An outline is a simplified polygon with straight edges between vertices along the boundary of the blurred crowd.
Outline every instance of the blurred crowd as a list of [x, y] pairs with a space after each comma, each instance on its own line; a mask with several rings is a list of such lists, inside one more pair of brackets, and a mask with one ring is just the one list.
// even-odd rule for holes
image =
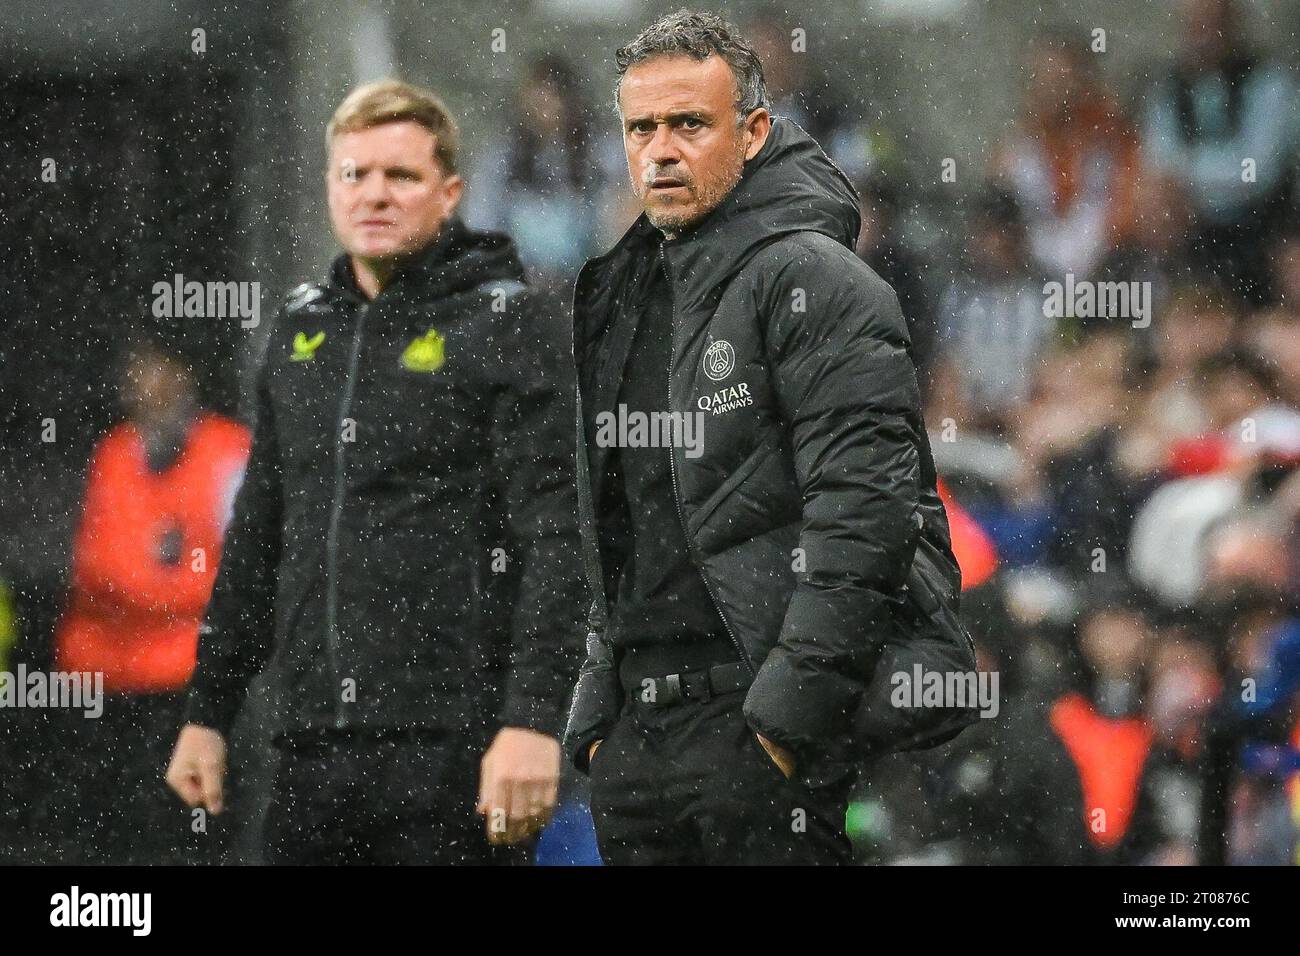
[[[938, 752], [889, 760], [874, 768], [852, 819], [864, 854], [872, 859], [967, 862], [1300, 863], [1300, 550], [1300, 239], [1293, 193], [1300, 143], [1295, 80], [1286, 66], [1261, 55], [1242, 36], [1235, 6], [1222, 0], [1188, 2], [1179, 59], [1124, 99], [1104, 83], [1085, 44], [1060, 35], [1042, 35], [1029, 52], [1030, 79], [1015, 124], [995, 148], [986, 179], [967, 207], [957, 268], [940, 270], [911, 253], [897, 224], [907, 196], [869, 183], [863, 254], [894, 282], [921, 334], [927, 415], [939, 470], [961, 516], [954, 528], [966, 551], [965, 609], [986, 666], [1001, 676], [1002, 713]], [[1103, 308], [1069, 290], [1128, 290]]]
[[[981, 668], [999, 674], [998, 714], [932, 752], [891, 756], [867, 768], [848, 823], [863, 862], [1300, 864], [1300, 203], [1294, 188], [1300, 163], [1300, 87], [1290, 68], [1253, 47], [1231, 0], [1189, 0], [1177, 60], [1125, 90], [1098, 67], [1085, 30], [1040, 34], [1026, 53], [1024, 100], [978, 176], [922, 185], [906, 165], [900, 132], [882, 128], [844, 93], [833, 68], [792, 51], [789, 27], [774, 13], [741, 27], [762, 54], [777, 111], [803, 124], [859, 186], [863, 218], [858, 253], [895, 288], [910, 324], [931, 437], [965, 580], [963, 610], [979, 649]], [[247, 445], [239, 426], [203, 413], [165, 351], [134, 349], [123, 384], [125, 424], [102, 439], [91, 474], [65, 600], [49, 624], [54, 660], [122, 674], [111, 691], [159, 698], [184, 688], [203, 599], [168, 584], [165, 572], [202, 550], [215, 569], [223, 510]], [[502, 141], [479, 145], [465, 213], [471, 224], [511, 232], [538, 281], [563, 291], [584, 259], [606, 249], [634, 214], [615, 122], [573, 62], [546, 55], [523, 74]], [[180, 648], [180, 662], [154, 650], [142, 664], [112, 648], [85, 597], [95, 589], [148, 606], [116, 610], [150, 646]], [[198, 447], [222, 474], [185, 501], [168, 497], [167, 473], [194, 465]], [[0, 590], [0, 670], [23, 627]], [[38, 793], [38, 818], [55, 830], [78, 803]], [[149, 712], [147, 726], [165, 727], [175, 714], [166, 703]], [[97, 537], [85, 529], [104, 519], [116, 523]], [[157, 621], [181, 622], [179, 641]]]

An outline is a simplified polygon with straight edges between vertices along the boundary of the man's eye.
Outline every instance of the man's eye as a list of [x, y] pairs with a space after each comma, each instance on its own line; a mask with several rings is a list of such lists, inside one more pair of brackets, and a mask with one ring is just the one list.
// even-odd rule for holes
[[691, 117], [692, 118], [687, 118], [682, 121], [682, 126], [688, 130], [692, 130], [701, 128], [703, 124], [699, 119]]

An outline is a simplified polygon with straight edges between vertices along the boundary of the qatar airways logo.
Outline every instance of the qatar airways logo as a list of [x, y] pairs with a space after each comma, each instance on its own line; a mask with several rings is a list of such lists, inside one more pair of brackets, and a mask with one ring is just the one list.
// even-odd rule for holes
[[702, 412], [707, 411], [716, 416], [739, 408], [754, 405], [754, 400], [747, 383], [742, 382], [699, 397], [697, 401], [697, 406]]

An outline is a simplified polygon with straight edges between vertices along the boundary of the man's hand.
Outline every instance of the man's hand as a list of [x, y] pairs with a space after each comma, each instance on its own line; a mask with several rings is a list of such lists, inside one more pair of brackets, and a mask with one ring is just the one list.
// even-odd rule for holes
[[226, 744], [222, 735], [215, 730], [196, 724], [187, 724], [181, 730], [165, 777], [166, 783], [190, 807], [203, 806], [214, 815], [221, 813], [224, 807], [223, 791], [226, 762]]
[[768, 739], [761, 734], [754, 733], [760, 744], [776, 764], [785, 777], [789, 779], [793, 776], [795, 769], [795, 761], [794, 756], [790, 751], [778, 744]]
[[484, 816], [489, 842], [499, 844], [517, 843], [540, 830], [549, 820], [557, 801], [561, 754], [559, 742], [555, 738], [526, 728], [507, 727], [500, 730], [482, 759], [480, 771], [480, 789], [477, 812]]

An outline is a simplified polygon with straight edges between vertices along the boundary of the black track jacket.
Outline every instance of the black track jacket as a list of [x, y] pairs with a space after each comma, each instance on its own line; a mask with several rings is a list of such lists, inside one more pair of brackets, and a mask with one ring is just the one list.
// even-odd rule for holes
[[556, 357], [565, 338], [527, 289], [514, 247], [506, 236], [472, 231], [453, 219], [423, 256], [396, 276], [372, 302], [360, 295], [345, 256], [336, 261], [327, 284], [296, 289], [276, 322], [256, 384], [257, 420], [249, 471], [240, 490], [201, 640], [186, 719], [228, 733], [251, 678], [271, 662], [281, 730], [428, 728], [487, 735], [500, 726], [525, 726], [558, 736], [581, 653], [580, 609], [586, 602], [576, 531], [569, 381]]
[[673, 300], [672, 359], [666, 375], [671, 413], [704, 412], [702, 456], [670, 451], [679, 514], [690, 549], [740, 659], [756, 674], [743, 708], [750, 727], [802, 756], [923, 746], [950, 737], [974, 718], [970, 708], [935, 709], [890, 706], [891, 676], [920, 661], [928, 668], [974, 670], [973, 647], [956, 614], [961, 585], [924, 424], [907, 327], [892, 289], [852, 252], [860, 221], [857, 197], [845, 178], [803, 129], [777, 117], [766, 142], [722, 204], [687, 234], [663, 243], [643, 215], [611, 252], [586, 264], [576, 286], [574, 348], [578, 374], [579, 509], [588, 577], [596, 598], [589, 621], [588, 652], [572, 707], [565, 743], [580, 769], [590, 742], [609, 733], [624, 703], [617, 675], [618, 650], [604, 634], [628, 542], [615, 540], [605, 529], [607, 449], [598, 440], [596, 410], [614, 408], [632, 336], [621, 319], [647, 256], [662, 255]]

